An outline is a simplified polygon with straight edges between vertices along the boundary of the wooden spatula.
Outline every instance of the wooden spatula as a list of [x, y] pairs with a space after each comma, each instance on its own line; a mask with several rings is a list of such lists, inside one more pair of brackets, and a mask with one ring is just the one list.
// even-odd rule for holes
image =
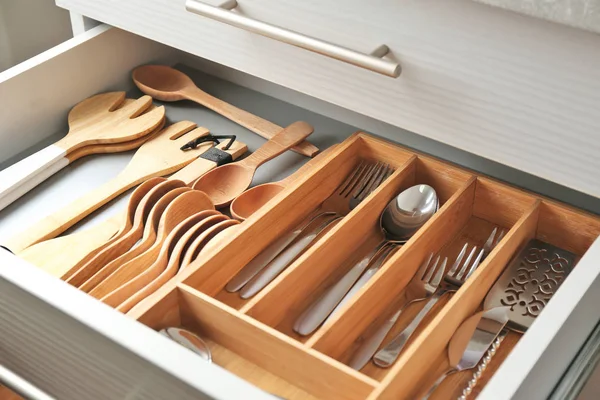
[[[119, 227], [123, 227], [122, 222], [126, 217], [122, 215], [117, 215], [89, 229], [39, 243], [28, 248], [17, 254], [29, 262], [51, 273], [55, 276], [65, 279], [69, 278], [71, 273], [80, 269], [95, 253], [88, 257], [86, 256], [103, 246], [107, 241], [119, 231]], [[205, 173], [216, 167], [216, 162], [200, 157], [173, 175], [168, 179], [177, 179], [189, 184]], [[221, 143], [216, 147], [231, 155], [234, 161], [247, 151], [247, 147], [243, 142], [235, 141], [228, 150], [223, 150], [227, 143]], [[129, 220], [133, 221], [135, 207], [127, 207], [131, 214]]]
[[138, 139], [150, 133], [164, 120], [165, 110], [162, 106], [142, 115], [144, 111], [150, 107], [152, 100], [150, 96], [145, 96], [124, 107], [118, 108], [125, 98], [125, 92], [113, 92], [94, 96], [83, 101], [75, 106], [68, 115], [69, 132], [63, 139], [28, 157], [0, 172], [0, 210], [18, 198], [52, 174], [69, 164], [68, 154], [90, 145], [102, 145], [126, 142]]
[[172, 173], [190, 163], [208, 148], [212, 146], [212, 143], [205, 143], [194, 149], [183, 151], [179, 148], [190, 140], [209, 133], [205, 128], [197, 128], [192, 130], [196, 124], [184, 120], [168, 127], [142, 145], [125, 168], [118, 176], [49, 216], [43, 219], [25, 231], [13, 237], [5, 245], [14, 252], [18, 252], [36, 243], [55, 237], [122, 193], [149, 178]]
[[159, 255], [164, 242], [177, 225], [188, 218], [205, 210], [214, 209], [214, 206], [206, 194], [202, 192], [192, 190], [177, 197], [167, 208], [161, 218], [158, 233], [155, 243], [145, 252], [122, 266], [103, 281], [92, 291], [89, 294], [115, 307], [125, 300], [131, 295], [141, 288], [135, 283], [128, 287], [125, 291], [133, 290], [128, 296], [122, 297], [122, 294], [112, 294], [112, 292], [120, 288], [131, 281], [138, 276], [152, 265]]

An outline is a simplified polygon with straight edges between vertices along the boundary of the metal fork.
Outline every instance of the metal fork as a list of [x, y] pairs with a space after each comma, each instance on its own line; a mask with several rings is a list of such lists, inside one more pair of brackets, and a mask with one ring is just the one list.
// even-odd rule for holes
[[[309, 216], [308, 221], [303, 223], [300, 227], [285, 235], [268, 247], [237, 274], [226, 286], [227, 291], [234, 292], [242, 289], [241, 297], [249, 298], [261, 290], [280, 273], [301, 253], [312, 244], [320, 232], [352, 210], [393, 173], [393, 169], [388, 165], [380, 162], [372, 163], [363, 160], [348, 176], [332, 195], [324, 201], [317, 214]], [[329, 224], [316, 226], [312, 222], [323, 217], [328, 217]], [[299, 245], [291, 245], [293, 241], [302, 236]], [[278, 262], [273, 263], [276, 257]], [[302, 238], [310, 238], [303, 241]]]
[[[483, 248], [478, 253], [475, 245], [463, 263], [462, 261], [468, 247], [468, 242], [464, 245], [456, 260], [448, 273], [444, 276], [445, 286], [437, 289], [423, 308], [411, 322], [407, 327], [382, 349], [376, 353], [373, 359], [374, 363], [381, 367], [389, 367], [396, 361], [400, 353], [412, 335], [426, 316], [443, 295], [456, 292], [472, 274], [479, 265], [485, 254], [487, 245], [488, 255], [495, 245], [499, 243], [502, 237], [498, 239], [494, 239], [497, 229], [495, 227], [490, 236]], [[471, 261], [477, 252], [477, 255], [472, 263]]]
[[431, 297], [436, 291], [440, 283], [446, 267], [447, 261], [446, 257], [440, 265], [440, 256], [436, 258], [435, 263], [431, 267], [431, 263], [434, 254], [432, 252], [426, 261], [424, 262], [408, 284], [407, 289], [413, 290], [418, 293], [426, 293], [422, 296], [404, 303], [394, 315], [390, 318], [372, 335], [363, 342], [350, 361], [349, 366], [357, 370], [362, 369], [373, 356], [389, 332], [393, 327], [406, 307], [415, 302], [425, 300]]

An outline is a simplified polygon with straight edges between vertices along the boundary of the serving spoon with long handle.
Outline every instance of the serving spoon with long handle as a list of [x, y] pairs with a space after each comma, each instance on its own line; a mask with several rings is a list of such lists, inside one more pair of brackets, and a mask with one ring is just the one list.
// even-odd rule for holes
[[[206, 107], [250, 130], [267, 139], [271, 139], [280, 132], [283, 128], [269, 121], [238, 108], [203, 91], [197, 87], [190, 77], [172, 67], [160, 65], [145, 65], [135, 69], [132, 75], [134, 82], [140, 90], [158, 100], [169, 102], [184, 100], [190, 100]], [[294, 146], [293, 151], [311, 157], [318, 153], [319, 149], [306, 140]]]
[[14, 164], [0, 172], [0, 210], [7, 206], [48, 177], [70, 163], [69, 154], [90, 145], [107, 145], [125, 142], [138, 139], [150, 133], [164, 121], [165, 110], [162, 106], [143, 114], [152, 104], [152, 97], [145, 96], [124, 107], [118, 108], [125, 99], [125, 92], [112, 92], [97, 95], [89, 98], [76, 105], [70, 112], [68, 117], [69, 131], [66, 136], [55, 143]]

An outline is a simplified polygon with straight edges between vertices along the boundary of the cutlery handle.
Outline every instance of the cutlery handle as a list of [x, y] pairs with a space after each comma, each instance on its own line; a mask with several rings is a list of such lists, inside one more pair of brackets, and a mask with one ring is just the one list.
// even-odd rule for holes
[[57, 236], [81, 220], [131, 187], [138, 182], [133, 182], [125, 181], [116, 177], [103, 185], [93, 190], [52, 214], [39, 221], [34, 225], [15, 235], [9, 239], [5, 245], [15, 253], [18, 253], [31, 246], [42, 241], [53, 238]]
[[[381, 247], [384, 249], [373, 265], [369, 268], [364, 273], [346, 294], [336, 307], [331, 313], [325, 322], [325, 323], [341, 310], [344, 305], [353, 297], [355, 296], [358, 291], [362, 289], [371, 278], [376, 274], [387, 259], [389, 255], [396, 247], [394, 246], [386, 247], [385, 245]], [[373, 259], [377, 256], [377, 252], [372, 258]]]
[[[280, 132], [283, 128], [271, 122], [246, 111], [238, 108], [195, 87], [195, 88], [185, 91], [186, 97], [191, 100], [208, 108], [255, 133], [266, 139], [270, 139]], [[293, 150], [298, 153], [306, 156], [311, 157], [318, 153], [319, 149], [309, 142], [305, 141], [296, 145]]]
[[56, 145], [51, 145], [0, 171], [0, 210], [6, 207], [33, 188], [55, 173], [69, 164], [69, 160], [66, 157], [67, 151]]
[[355, 353], [350, 362], [349, 366], [356, 370], [361, 370], [368, 362], [371, 359], [378, 349], [399, 318], [402, 312], [410, 305], [416, 302], [422, 301], [428, 298], [418, 298], [411, 300], [404, 303], [393, 316], [386, 320], [375, 333], [367, 338], [361, 345]]
[[240, 163], [246, 166], [257, 168], [264, 163], [272, 159], [301, 142], [313, 132], [313, 128], [310, 124], [300, 121], [293, 123], [282, 130], [273, 137]]
[[359, 278], [368, 266], [373, 258], [388, 242], [384, 241], [379, 244], [365, 257], [356, 264], [336, 283], [326, 291], [301, 314], [294, 324], [293, 330], [302, 335], [308, 335], [315, 331], [320, 325], [330, 317], [340, 302]]
[[381, 367], [389, 367], [395, 362], [405, 345], [421, 322], [437, 302], [447, 291], [445, 290], [440, 290], [433, 295], [422, 309], [406, 328], [381, 350], [375, 354], [374, 361], [375, 364]]
[[282, 272], [298, 256], [315, 240], [318, 235], [332, 223], [343, 217], [338, 216], [333, 218], [329, 218], [323, 223], [316, 228], [287, 247], [284, 251], [279, 254], [258, 274], [253, 277], [243, 288], [240, 293], [241, 298], [246, 299], [252, 297], [266, 286]]
[[505, 338], [508, 332], [505, 328], [501, 333], [495, 340], [492, 344], [483, 358], [483, 359], [479, 364], [471, 379], [468, 383], [466, 388], [463, 390], [462, 394], [457, 400], [466, 400], [473, 390], [479, 381], [481, 376], [491, 361], [491, 360], [496, 353], [500, 345]]
[[421, 400], [428, 400], [430, 396], [434, 393], [438, 386], [450, 375], [458, 371], [456, 370], [458, 369], [452, 368], [441, 375], [432, 386], [429, 390], [425, 396], [423, 396]]

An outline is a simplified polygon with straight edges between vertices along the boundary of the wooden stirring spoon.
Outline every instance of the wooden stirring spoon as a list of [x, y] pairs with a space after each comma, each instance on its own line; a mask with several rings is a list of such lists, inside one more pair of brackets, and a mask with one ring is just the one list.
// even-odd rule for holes
[[[97, 249], [102, 248], [110, 237], [116, 234], [124, 216], [117, 215], [89, 229], [39, 243], [28, 248], [17, 254], [21, 256], [26, 255], [27, 261], [64, 279], [69, 277], [68, 271], [75, 272], [84, 265], [95, 253]], [[181, 180], [188, 185], [204, 174], [218, 165], [214, 160], [204, 158], [200, 157], [173, 175], [168, 179]], [[228, 149], [224, 150], [227, 145], [225, 142], [217, 145], [217, 148], [229, 154], [234, 161], [247, 152], [247, 146], [243, 143], [236, 140]], [[135, 211], [135, 207], [132, 208], [131, 221]], [[89, 253], [94, 253], [88, 258]]]
[[205, 174], [196, 181], [193, 186], [194, 189], [204, 191], [212, 200], [217, 208], [223, 207], [227, 205], [249, 187], [251, 183], [255, 172], [258, 167], [264, 163], [276, 157], [303, 140], [311, 134], [313, 129], [311, 126], [303, 122], [295, 122], [287, 127], [272, 138], [244, 160], [221, 166]]
[[86, 146], [126, 142], [137, 139], [150, 133], [163, 122], [165, 113], [164, 107], [159, 107], [145, 114], [141, 114], [153, 103], [151, 97], [145, 96], [124, 107], [118, 108], [125, 98], [125, 92], [116, 92], [97, 95], [87, 99], [78, 104], [68, 114], [69, 131], [66, 136], [54, 144], [24, 159], [0, 172], [0, 209], [2, 209], [57, 171], [69, 164], [68, 154]]
[[[181, 195], [171, 202], [161, 217], [157, 236], [156, 240], [152, 246], [142, 254], [120, 267], [98, 285], [89, 294], [100, 299], [106, 303], [115, 307], [123, 300], [120, 294], [110, 294], [114, 291], [131, 281], [149, 268], [159, 255], [164, 242], [172, 231], [183, 221], [189, 217], [199, 213], [202, 211], [214, 209], [214, 206], [209, 197], [202, 192], [192, 190]], [[131, 294], [140, 289], [135, 282], [132, 286], [128, 286], [124, 291], [135, 288], [137, 289]]]
[[287, 177], [277, 182], [270, 182], [255, 186], [247, 190], [233, 200], [230, 207], [232, 216], [238, 220], [243, 221], [248, 218], [265, 204], [281, 192], [295, 180], [306, 175], [306, 173], [319, 165], [320, 161], [335, 148], [335, 144], [325, 150], [315, 157], [311, 159], [302, 166], [295, 172]]
[[161, 197], [152, 208], [149, 215], [144, 224], [144, 228], [141, 240], [126, 252], [105, 265], [99, 264], [87, 263], [82, 267], [67, 282], [85, 292], [89, 292], [100, 283], [104, 279], [123, 265], [142, 254], [154, 244], [158, 235], [159, 225], [161, 219], [167, 207], [179, 196], [191, 190], [189, 187], [182, 187], [178, 185], [179, 187], [170, 190]]
[[[147, 222], [151, 223], [150, 215], [155, 205], [168, 193], [174, 190], [185, 186], [183, 182], [178, 180], [172, 180], [168, 181], [163, 178], [154, 178], [157, 179], [162, 179], [162, 182], [149, 191], [139, 204], [134, 212], [134, 221], [130, 230], [125, 234], [105, 247], [85, 263], [81, 263], [76, 271], [77, 275], [86, 280], [106, 265], [124, 254], [128, 251], [142, 238], [144, 231], [144, 226]], [[78, 285], [84, 282], [70, 281], [71, 284]], [[159, 212], [159, 207], [155, 213]]]
[[204, 233], [197, 237], [187, 250], [184, 257], [181, 262], [180, 268], [184, 268], [191, 264], [198, 256], [201, 251], [216, 235], [222, 231], [231, 227], [239, 224], [240, 222], [233, 219], [229, 219], [218, 223], [213, 226], [205, 231]]
[[[267, 139], [271, 139], [284, 128], [236, 107], [210, 95], [198, 88], [192, 80], [182, 72], [171, 67], [160, 65], [147, 65], [136, 68], [133, 72], [132, 76], [135, 83], [140, 90], [158, 100], [169, 102], [184, 100], [191, 100], [208, 108]], [[305, 141], [296, 145], [293, 150], [301, 154], [311, 157], [318, 153], [319, 149], [310, 143]]]
[[213, 144], [206, 143], [188, 151], [181, 151], [180, 147], [198, 136], [209, 134], [205, 128], [198, 128], [191, 130], [196, 126], [193, 122], [183, 121], [171, 125], [142, 145], [125, 168], [116, 177], [38, 222], [24, 231], [10, 238], [5, 246], [14, 252], [18, 252], [36, 243], [55, 237], [122, 193], [149, 178], [172, 173], [192, 162], [201, 153]]

